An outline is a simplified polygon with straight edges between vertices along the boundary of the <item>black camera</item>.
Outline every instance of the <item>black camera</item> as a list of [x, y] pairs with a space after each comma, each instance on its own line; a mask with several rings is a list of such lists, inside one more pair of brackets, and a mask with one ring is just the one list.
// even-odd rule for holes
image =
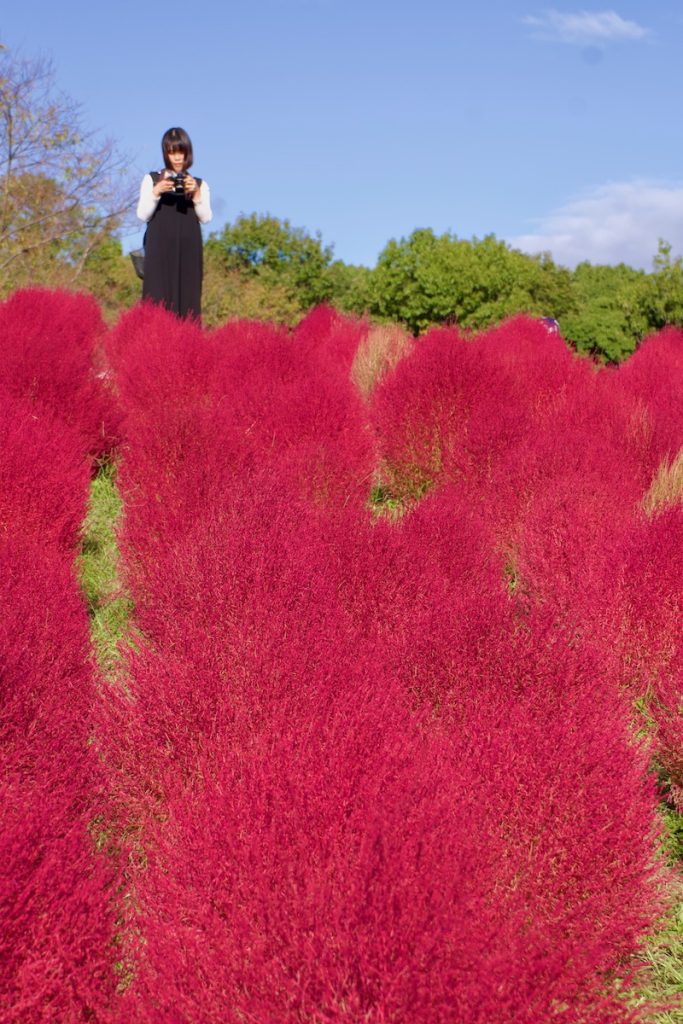
[[167, 176], [174, 182], [173, 193], [174, 195], [179, 196], [185, 195], [184, 185], [183, 184], [185, 176], [185, 172], [181, 172], [175, 173], [171, 173]]

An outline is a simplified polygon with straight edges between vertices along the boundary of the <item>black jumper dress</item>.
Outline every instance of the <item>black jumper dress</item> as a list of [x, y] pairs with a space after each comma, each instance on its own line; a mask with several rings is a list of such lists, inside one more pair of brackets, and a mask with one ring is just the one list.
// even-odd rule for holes
[[[168, 191], [161, 194], [155, 211], [148, 223], [143, 242], [145, 253], [143, 288], [143, 299], [149, 299], [164, 306], [181, 317], [200, 317], [203, 267], [203, 249], [200, 225], [192, 200]], [[160, 172], [149, 172], [154, 185], [161, 179]], [[197, 178], [197, 187], [201, 186], [201, 179]]]

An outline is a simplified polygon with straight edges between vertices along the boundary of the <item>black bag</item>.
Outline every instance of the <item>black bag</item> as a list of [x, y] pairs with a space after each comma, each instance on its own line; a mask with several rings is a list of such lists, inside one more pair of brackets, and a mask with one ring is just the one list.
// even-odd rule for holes
[[130, 252], [130, 257], [137, 275], [140, 279], [144, 279], [144, 249], [140, 248]]

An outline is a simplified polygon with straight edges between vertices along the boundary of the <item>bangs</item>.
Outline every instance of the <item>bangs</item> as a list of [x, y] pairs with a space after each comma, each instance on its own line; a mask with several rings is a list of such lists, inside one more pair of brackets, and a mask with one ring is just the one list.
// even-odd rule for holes
[[192, 165], [193, 159], [193, 153], [192, 144], [188, 134], [184, 129], [176, 127], [167, 130], [162, 137], [161, 147], [165, 165], [169, 167], [168, 157], [173, 153], [182, 153], [184, 160], [184, 169], [186, 170]]

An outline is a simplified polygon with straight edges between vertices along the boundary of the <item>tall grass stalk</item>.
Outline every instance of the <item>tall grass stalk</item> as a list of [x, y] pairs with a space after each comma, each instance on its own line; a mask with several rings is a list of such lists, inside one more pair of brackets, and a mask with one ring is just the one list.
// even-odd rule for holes
[[399, 326], [390, 324], [370, 327], [367, 335], [359, 345], [351, 369], [351, 378], [363, 396], [366, 399], [381, 379], [396, 367], [402, 358], [410, 352], [415, 344], [413, 338]]
[[681, 449], [672, 461], [665, 459], [659, 467], [645, 496], [643, 503], [646, 512], [651, 515], [664, 505], [683, 502], [683, 449]]

